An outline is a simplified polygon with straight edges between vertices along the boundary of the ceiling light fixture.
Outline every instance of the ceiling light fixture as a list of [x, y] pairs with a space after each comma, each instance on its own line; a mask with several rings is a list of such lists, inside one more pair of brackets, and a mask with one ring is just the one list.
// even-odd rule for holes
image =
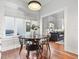
[[37, 11], [41, 9], [41, 3], [40, 3], [37, 1], [30, 1], [28, 4], [28, 8], [34, 11]]

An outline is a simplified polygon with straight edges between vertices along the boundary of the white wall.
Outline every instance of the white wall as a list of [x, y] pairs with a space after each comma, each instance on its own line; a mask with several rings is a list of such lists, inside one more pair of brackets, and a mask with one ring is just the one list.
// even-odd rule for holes
[[[1, 26], [5, 26], [3, 24], [4, 20], [4, 16], [3, 18], [4, 14], [4, 7], [3, 0], [1, 0], [0, 3], [0, 52], [1, 50], [1, 38], [3, 35], [3, 27]], [[0, 59], [1, 59], [1, 51], [0, 53]]]
[[[1, 39], [0, 40], [1, 40], [1, 44], [2, 46], [1, 47], [2, 48], [2, 51], [5, 51], [10, 49], [17, 48], [19, 46], [19, 42], [17, 36], [16, 39], [15, 38], [11, 38], [11, 37], [10, 38], [7, 38], [5, 37], [5, 16], [13, 16], [14, 17], [22, 18], [25, 19], [26, 18], [26, 15], [25, 14], [26, 12], [24, 11], [25, 9], [22, 8], [25, 8], [24, 3], [22, 2], [22, 0], [2, 0], [0, 1], [0, 37]], [[8, 3], [8, 2], [10, 2]], [[9, 3], [11, 3], [9, 4]], [[8, 4], [8, 5], [7, 4]], [[19, 9], [20, 8], [20, 9]], [[16, 30], [15, 31], [16, 31]]]
[[0, 3], [0, 39], [3, 35], [4, 37], [4, 26], [3, 28], [4, 24], [4, 0], [1, 0]]
[[45, 6], [44, 7], [42, 11], [42, 16], [46, 15], [50, 13], [54, 12], [63, 8], [66, 8], [66, 12], [67, 11], [65, 15], [65, 18], [67, 14], [67, 18], [63, 21], [65, 21], [65, 44], [64, 47], [65, 45], [65, 50], [70, 52], [75, 53], [77, 54], [78, 52], [78, 32], [77, 25], [78, 27], [77, 23], [78, 25], [78, 20], [77, 16], [78, 18], [77, 12], [78, 14], [77, 3], [79, 1], [75, 0], [52, 0], [50, 3]]
[[14, 1], [10, 0], [5, 0], [5, 15], [9, 16], [20, 17], [25, 18], [26, 16], [26, 10], [25, 12], [26, 8], [24, 4], [25, 3], [21, 1], [23, 0], [18, 1], [20, 0], [12, 0]]
[[25, 19], [19, 18], [15, 18], [16, 25], [17, 31], [18, 34], [23, 35], [25, 34], [25, 28], [26, 30], [25, 25]]
[[[1, 0], [0, 3], [0, 37], [4, 37], [5, 35], [5, 16], [10, 16], [17, 17], [26, 18], [26, 14], [25, 16], [26, 12], [23, 10], [26, 10], [26, 8], [24, 4], [23, 0]], [[19, 10], [19, 8], [20, 8], [20, 9]]]

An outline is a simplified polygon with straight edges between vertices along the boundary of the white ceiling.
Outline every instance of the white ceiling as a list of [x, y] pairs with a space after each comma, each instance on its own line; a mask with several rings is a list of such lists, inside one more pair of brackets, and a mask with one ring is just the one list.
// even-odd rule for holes
[[[18, 7], [19, 11], [25, 12], [24, 13], [25, 15], [30, 17], [39, 18], [39, 12], [34, 11], [36, 12], [29, 10], [29, 7], [28, 9], [27, 4], [30, 3], [28, 2], [32, 0], [6, 0], [6, 6], [13, 7], [11, 8], [17, 9]], [[46, 4], [48, 4], [53, 0], [36, 0], [39, 1], [42, 5], [42, 9], [40, 10], [42, 10]], [[41, 15], [41, 11], [40, 12]]]
[[[28, 6], [26, 9], [27, 9], [27, 16], [31, 16], [31, 15], [36, 18], [40, 17], [39, 16], [39, 12], [37, 11], [38, 12], [34, 12], [30, 10], [29, 10]], [[34, 1], [39, 1], [41, 3], [42, 7], [42, 9], [40, 9], [42, 10], [46, 4], [48, 4], [53, 0], [36, 0]], [[26, 5], [27, 6], [27, 4], [31, 1], [33, 0], [22, 0], [25, 1]], [[41, 12], [40, 10], [40, 15], [41, 13]]]

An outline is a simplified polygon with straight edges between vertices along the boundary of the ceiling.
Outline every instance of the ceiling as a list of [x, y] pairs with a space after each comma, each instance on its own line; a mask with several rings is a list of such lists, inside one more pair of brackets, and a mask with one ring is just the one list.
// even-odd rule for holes
[[[27, 4], [32, 0], [6, 0], [6, 6], [16, 9], [18, 8], [18, 10], [23, 12], [26, 16], [30, 17], [39, 18], [39, 14], [42, 14], [41, 13], [40, 11], [40, 13], [37, 11], [38, 12], [34, 11], [36, 12], [30, 10], [27, 6]], [[39, 1], [42, 5], [42, 9], [41, 10], [43, 9], [46, 4], [50, 4], [48, 3], [52, 1], [53, 0], [36, 0]]]
[[[38, 11], [37, 12], [36, 11], [35, 12], [30, 10], [30, 11], [28, 7], [26, 8], [27, 9], [27, 16], [33, 16], [34, 18], [39, 18], [39, 12]], [[37, 0], [38, 1], [42, 4], [42, 9], [41, 10], [44, 8], [44, 6], [53, 0]], [[32, 0], [23, 0], [26, 3], [26, 6], [30, 1], [32, 1]], [[40, 14], [41, 14], [41, 11], [40, 11]], [[35, 0], [36, 1], [36, 0]]]
[[63, 11], [56, 13], [50, 16], [60, 18], [64, 18], [64, 11]]

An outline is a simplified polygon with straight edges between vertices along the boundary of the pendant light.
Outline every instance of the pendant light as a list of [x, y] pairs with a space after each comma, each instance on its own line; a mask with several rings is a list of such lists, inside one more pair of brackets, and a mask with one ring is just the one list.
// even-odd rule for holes
[[35, 11], [39, 11], [41, 8], [41, 3], [37, 1], [33, 0], [28, 3], [28, 8], [31, 10]]

